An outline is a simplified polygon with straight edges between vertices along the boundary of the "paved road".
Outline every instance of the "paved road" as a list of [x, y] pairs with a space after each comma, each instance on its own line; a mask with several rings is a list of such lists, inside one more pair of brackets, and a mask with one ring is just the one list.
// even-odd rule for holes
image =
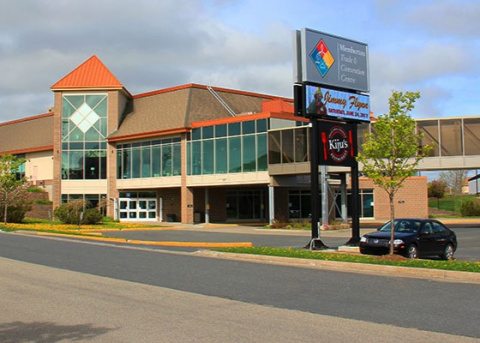
[[[226, 242], [252, 242], [254, 246], [285, 247], [302, 248], [310, 241], [311, 233], [307, 231], [264, 230], [253, 227], [228, 227], [206, 228], [197, 225], [195, 226], [186, 226], [184, 230], [152, 231], [120, 232], [109, 232], [104, 234], [109, 236], [150, 241], [159, 241]], [[458, 260], [469, 261], [480, 261], [480, 223], [479, 225], [462, 227], [457, 225], [452, 226], [457, 235], [459, 246], [455, 256]], [[322, 241], [329, 247], [337, 248], [347, 242], [351, 236], [350, 230], [342, 230], [340, 231], [322, 231], [321, 234]], [[197, 250], [194, 248], [166, 248], [170, 250], [187, 251], [192, 251]], [[375, 229], [362, 229], [362, 234], [374, 230]]]
[[339, 342], [371, 342], [372, 337], [389, 343], [401, 339], [411, 342], [474, 342], [476, 339], [334, 317], [299, 311], [264, 306], [137, 283], [118, 280], [31, 264], [0, 258], [0, 274], [4, 280], [0, 285], [0, 341], [4, 343], [31, 342], [87, 341], [92, 342], [272, 342], [318, 341]]
[[[85, 274], [141, 284], [140, 288], [149, 286], [203, 296], [214, 297], [260, 307], [265, 310], [265, 306], [279, 311], [278, 316], [285, 311], [301, 312], [315, 316], [324, 316], [351, 321], [360, 321], [452, 335], [480, 338], [480, 329], [476, 323], [480, 315], [480, 295], [478, 285], [428, 281], [423, 280], [344, 273], [203, 258], [184, 254], [103, 245], [80, 243], [0, 233], [0, 255], [7, 258]], [[131, 294], [123, 305], [121, 297], [117, 299], [119, 304], [113, 306], [110, 317], [116, 317], [120, 312], [132, 310], [147, 314], [153, 311], [148, 304], [148, 298], [141, 300], [136, 308], [130, 300]], [[261, 325], [267, 325], [263, 330], [285, 330], [285, 338], [296, 332], [297, 324], [287, 327], [281, 320], [276, 328], [273, 323], [257, 322], [257, 316], [250, 324], [253, 332], [262, 331]], [[73, 314], [65, 325], [96, 323], [100, 329], [110, 329], [112, 319], [105, 319], [106, 324], [94, 321], [86, 322], [81, 310], [73, 309]], [[116, 291], [107, 287], [98, 287], [99, 296], [93, 291], [90, 296], [99, 302], [98, 306], [106, 313], [109, 308], [107, 295]], [[81, 287], [72, 288], [60, 278], [47, 281], [48, 286], [74, 295], [78, 292], [90, 293]], [[21, 299], [22, 293], [16, 295], [16, 287], [2, 284], [2, 302], [7, 301], [10, 293]], [[172, 308], [154, 302], [159, 313], [155, 318], [161, 315], [177, 318]], [[233, 331], [238, 331], [234, 317], [220, 316], [221, 326], [228, 327], [233, 324]], [[194, 321], [208, 319], [210, 311], [203, 314], [194, 311], [196, 319], [184, 311], [188, 319]], [[238, 308], [238, 316], [247, 321], [249, 314], [247, 308]], [[355, 328], [355, 332], [369, 332], [369, 325], [360, 326]], [[165, 297], [152, 292], [152, 302]], [[323, 326], [319, 323], [319, 331], [314, 331], [317, 327], [312, 326], [312, 331], [321, 336]], [[114, 327], [121, 328], [126, 324], [120, 318]], [[211, 305], [220, 311], [230, 305]], [[11, 307], [11, 302], [2, 304], [2, 309]], [[241, 326], [248, 331], [250, 327], [246, 321]], [[3, 323], [12, 328], [16, 321]], [[19, 314], [27, 314], [27, 309], [19, 309]], [[75, 313], [81, 318], [77, 323], [74, 319]], [[344, 341], [343, 337], [335, 335], [337, 341]], [[324, 317], [311, 320], [321, 322]], [[391, 340], [379, 334], [380, 339]], [[343, 328], [336, 323], [335, 329]], [[205, 338], [212, 333], [206, 331]], [[386, 335], [390, 328], [384, 328]], [[231, 341], [245, 341], [240, 338]], [[35, 324], [37, 319], [29, 319]], [[173, 318], [170, 325], [175, 326]], [[91, 330], [99, 328], [93, 325]], [[38, 286], [39, 293], [43, 286]], [[25, 296], [30, 293], [27, 288]], [[25, 283], [33, 283], [27, 279]]]

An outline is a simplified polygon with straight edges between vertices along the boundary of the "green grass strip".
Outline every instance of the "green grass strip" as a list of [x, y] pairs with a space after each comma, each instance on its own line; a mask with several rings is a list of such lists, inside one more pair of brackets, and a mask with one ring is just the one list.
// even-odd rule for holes
[[385, 265], [445, 270], [459, 271], [480, 273], [480, 262], [459, 261], [455, 260], [446, 261], [442, 260], [425, 260], [421, 259], [397, 261], [385, 259], [377, 256], [354, 254], [325, 252], [304, 250], [300, 249], [286, 248], [254, 247], [247, 248], [217, 248], [212, 250], [220, 252], [263, 255], [284, 257], [310, 259], [326, 260], [333, 261]]

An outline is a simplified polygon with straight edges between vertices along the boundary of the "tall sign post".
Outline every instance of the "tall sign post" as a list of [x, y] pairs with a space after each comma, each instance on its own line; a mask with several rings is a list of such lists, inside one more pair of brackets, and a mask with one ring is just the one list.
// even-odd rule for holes
[[346, 244], [351, 245], [357, 245], [360, 239], [359, 216], [360, 203], [359, 192], [357, 152], [357, 123], [370, 121], [369, 84], [368, 59], [368, 48], [366, 44], [305, 28], [300, 31], [294, 31], [294, 50], [295, 54], [294, 73], [294, 89], [295, 111], [297, 115], [309, 118], [311, 123], [311, 135], [310, 146], [312, 206], [311, 213], [312, 226], [311, 249], [320, 249], [325, 247], [319, 236], [320, 221], [319, 210], [320, 202], [318, 180], [318, 166], [346, 166], [351, 168], [352, 184], [352, 236]]

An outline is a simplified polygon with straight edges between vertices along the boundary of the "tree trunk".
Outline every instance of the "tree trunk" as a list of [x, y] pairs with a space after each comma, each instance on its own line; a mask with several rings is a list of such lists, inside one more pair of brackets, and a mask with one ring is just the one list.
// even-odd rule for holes
[[4, 224], [6, 227], [7, 223], [7, 219], [8, 205], [8, 193], [7, 193], [5, 198], [4, 211]]
[[394, 219], [395, 218], [394, 213], [394, 194], [392, 193], [393, 194], [389, 194], [390, 210], [390, 221], [391, 225], [390, 230], [390, 245], [389, 254], [392, 255], [393, 255], [394, 251]]

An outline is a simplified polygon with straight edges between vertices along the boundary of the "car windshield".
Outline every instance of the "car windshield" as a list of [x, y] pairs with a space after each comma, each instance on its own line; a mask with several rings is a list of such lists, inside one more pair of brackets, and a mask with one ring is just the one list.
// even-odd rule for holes
[[[416, 233], [418, 232], [421, 225], [421, 222], [417, 220], [397, 219], [399, 220], [394, 220], [394, 232], [412, 233]], [[391, 222], [389, 221], [380, 228], [379, 231], [384, 232], [390, 232], [391, 228], [390, 224]]]

